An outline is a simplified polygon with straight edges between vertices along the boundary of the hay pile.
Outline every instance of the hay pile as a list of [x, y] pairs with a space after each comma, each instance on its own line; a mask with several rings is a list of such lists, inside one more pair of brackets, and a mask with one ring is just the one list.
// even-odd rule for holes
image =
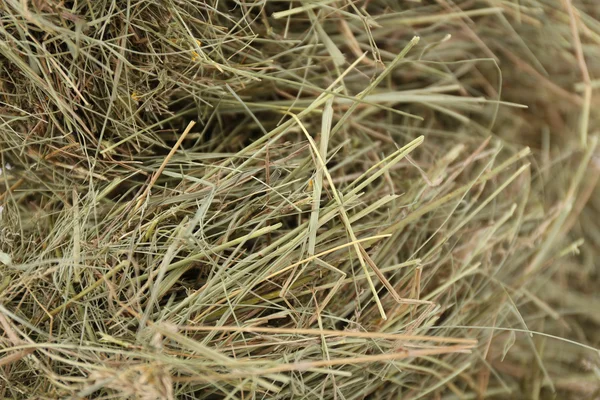
[[392, 399], [547, 398], [596, 399], [600, 394], [600, 301], [598, 297], [600, 246], [600, 165], [597, 141], [600, 100], [600, 8], [596, 0], [251, 1], [7, 0], [0, 5], [0, 395], [4, 398]]

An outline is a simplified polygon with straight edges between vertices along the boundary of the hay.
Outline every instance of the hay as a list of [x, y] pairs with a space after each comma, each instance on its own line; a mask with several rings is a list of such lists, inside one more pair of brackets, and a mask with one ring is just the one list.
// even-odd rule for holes
[[600, 392], [598, 265], [600, 253], [600, 165], [597, 148], [600, 62], [600, 10], [595, 0], [358, 1], [100, 1], [7, 0], [0, 5], [0, 267], [0, 394], [5, 398], [264, 398], [341, 399], [596, 398]]

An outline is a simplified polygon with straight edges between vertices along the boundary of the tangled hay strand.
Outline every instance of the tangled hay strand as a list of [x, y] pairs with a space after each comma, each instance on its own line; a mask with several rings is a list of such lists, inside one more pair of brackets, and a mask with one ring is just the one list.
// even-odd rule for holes
[[298, 398], [333, 399], [458, 398], [594, 398], [600, 393], [598, 347], [598, 274], [600, 203], [597, 139], [600, 14], [596, 1], [533, 0], [516, 3], [497, 0], [400, 2], [392, 1], [108, 1], [7, 0], [0, 5], [0, 272], [0, 393], [6, 398]]

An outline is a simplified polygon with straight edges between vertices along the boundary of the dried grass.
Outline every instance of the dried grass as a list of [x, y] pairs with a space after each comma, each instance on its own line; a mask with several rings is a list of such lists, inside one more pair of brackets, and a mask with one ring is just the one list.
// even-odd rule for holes
[[0, 395], [4, 398], [184, 398], [413, 399], [528, 398], [596, 399], [600, 393], [599, 318], [600, 201], [598, 140], [600, 59], [600, 9], [596, 0], [255, 1], [5, 0], [0, 7]]

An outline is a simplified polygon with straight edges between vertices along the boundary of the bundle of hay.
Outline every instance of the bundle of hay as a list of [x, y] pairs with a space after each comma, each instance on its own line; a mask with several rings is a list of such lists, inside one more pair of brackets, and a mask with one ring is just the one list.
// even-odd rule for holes
[[600, 62], [600, 10], [595, 0], [345, 1], [101, 0], [97, 1], [5, 0], [0, 7], [0, 395], [4, 398], [221, 398], [340, 399], [597, 398], [600, 392], [599, 319], [600, 165], [597, 147]]

